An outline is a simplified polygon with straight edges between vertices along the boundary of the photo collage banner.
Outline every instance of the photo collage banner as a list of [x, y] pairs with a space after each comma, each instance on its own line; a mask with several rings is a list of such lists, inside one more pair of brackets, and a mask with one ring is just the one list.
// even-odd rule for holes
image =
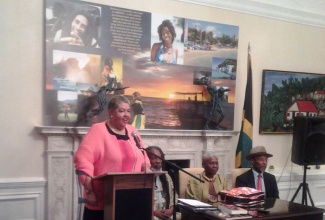
[[45, 110], [46, 124], [53, 126], [90, 126], [95, 123], [108, 119], [107, 104], [112, 96], [119, 94], [128, 97], [131, 103], [131, 118], [129, 123], [140, 129], [168, 129], [191, 130], [213, 129], [220, 130], [233, 130], [234, 106], [236, 82], [239, 26], [235, 26], [191, 19], [139, 11], [110, 6], [78, 1], [47, 0], [45, 7], [46, 52], [45, 63]]

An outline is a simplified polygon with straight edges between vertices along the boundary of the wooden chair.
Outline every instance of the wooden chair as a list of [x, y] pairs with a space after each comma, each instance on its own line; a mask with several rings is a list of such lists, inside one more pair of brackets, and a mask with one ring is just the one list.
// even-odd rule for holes
[[235, 185], [235, 184], [237, 176], [238, 176], [251, 169], [252, 168], [236, 168], [232, 170], [232, 186], [234, 189]]
[[[179, 198], [185, 198], [185, 192], [186, 186], [188, 182], [192, 177], [185, 173], [181, 171], [180, 170], [178, 174], [179, 178]], [[184, 168], [184, 170], [194, 175], [202, 173], [204, 170], [204, 168], [200, 167], [202, 168]]]

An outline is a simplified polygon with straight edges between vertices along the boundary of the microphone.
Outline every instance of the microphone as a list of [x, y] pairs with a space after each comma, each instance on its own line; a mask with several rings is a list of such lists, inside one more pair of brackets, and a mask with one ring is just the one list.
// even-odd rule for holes
[[143, 148], [141, 146], [139, 138], [137, 135], [138, 134], [134, 131], [132, 132], [131, 133], [132, 137], [133, 136], [136, 143], [136, 146], [140, 149], [142, 150]]

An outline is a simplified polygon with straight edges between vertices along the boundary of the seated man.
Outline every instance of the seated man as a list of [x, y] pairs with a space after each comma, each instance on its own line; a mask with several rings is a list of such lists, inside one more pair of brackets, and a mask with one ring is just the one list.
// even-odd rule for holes
[[206, 182], [203, 183], [193, 178], [190, 179], [186, 187], [185, 192], [185, 197], [189, 199], [195, 199], [207, 203], [214, 203], [218, 202], [218, 192], [222, 190], [227, 189], [227, 183], [224, 177], [220, 176], [217, 172], [219, 167], [218, 159], [217, 155], [213, 152], [205, 152], [202, 156], [202, 166], [204, 169], [203, 173], [199, 174], [196, 176]]
[[[168, 173], [156, 176], [155, 179], [154, 211], [153, 213], [154, 217], [153, 220], [164, 219], [169, 219], [172, 217], [174, 209], [174, 187], [173, 182], [171, 178]], [[164, 154], [162, 150], [157, 146], [150, 146], [146, 149], [151, 165], [151, 170], [156, 171], [162, 171], [163, 166], [162, 159], [164, 159]], [[176, 195], [176, 201], [177, 199], [177, 193]]]
[[242, 174], [236, 178], [235, 187], [248, 187], [257, 189], [265, 192], [266, 198], [279, 198], [279, 193], [275, 176], [269, 173], [265, 172], [267, 166], [268, 158], [274, 156], [267, 153], [264, 146], [258, 146], [251, 149], [250, 153], [245, 158], [250, 161], [252, 165], [252, 169]]

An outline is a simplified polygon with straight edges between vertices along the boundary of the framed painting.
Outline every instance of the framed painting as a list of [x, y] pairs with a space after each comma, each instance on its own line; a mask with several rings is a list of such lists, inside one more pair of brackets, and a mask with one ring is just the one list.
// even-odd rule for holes
[[297, 116], [325, 117], [325, 75], [316, 73], [296, 72], [273, 70], [263, 70], [260, 113], [259, 134], [279, 134], [292, 133], [293, 125], [293, 119]]

